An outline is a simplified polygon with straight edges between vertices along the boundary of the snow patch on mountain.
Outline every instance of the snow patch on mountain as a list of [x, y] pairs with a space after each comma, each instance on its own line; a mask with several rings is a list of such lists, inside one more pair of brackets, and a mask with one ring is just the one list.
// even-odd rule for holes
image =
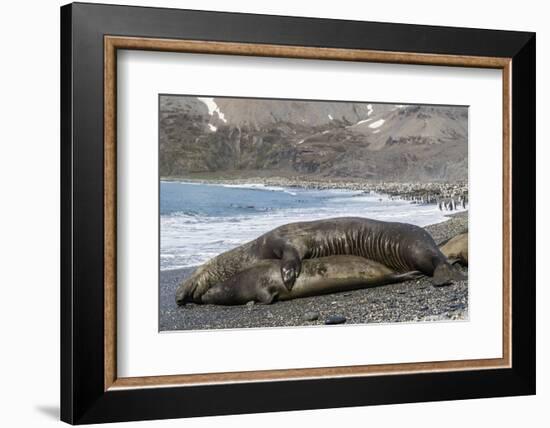
[[214, 113], [217, 113], [218, 117], [225, 123], [227, 123], [227, 119], [225, 117], [224, 113], [222, 112], [221, 111], [216, 103], [213, 98], [203, 97], [198, 97], [198, 100], [202, 101], [207, 107], [210, 116], [213, 116]]
[[374, 110], [372, 104], [369, 104], [367, 105], [368, 113], [367, 113], [369, 117], [373, 112]]
[[359, 125], [363, 123], [366, 123], [372, 120], [372, 118], [368, 118], [370, 119], [365, 119], [360, 121], [355, 124], [355, 125]]
[[378, 128], [384, 124], [385, 120], [384, 119], [380, 119], [376, 121], [369, 125], [369, 128], [375, 129]]

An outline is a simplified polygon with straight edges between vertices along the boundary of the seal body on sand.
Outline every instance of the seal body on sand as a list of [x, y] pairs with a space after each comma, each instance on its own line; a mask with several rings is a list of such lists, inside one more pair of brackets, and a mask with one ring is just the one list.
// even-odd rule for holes
[[440, 248], [443, 254], [448, 258], [450, 262], [454, 263], [458, 263], [464, 266], [468, 266], [468, 233], [466, 232], [455, 236], [444, 243]]
[[213, 286], [201, 296], [201, 303], [224, 305], [239, 305], [252, 301], [265, 304], [269, 304], [278, 300], [284, 300], [382, 285], [414, 278], [423, 275], [419, 272], [397, 273], [383, 264], [357, 256], [330, 256], [313, 259], [307, 259], [302, 262], [302, 269], [291, 290], [286, 289], [280, 274], [280, 260], [264, 260], [224, 281]]
[[209, 288], [230, 278], [237, 273], [252, 267], [260, 260], [273, 259], [280, 259], [280, 273], [284, 286], [290, 291], [300, 273], [303, 260], [338, 255], [359, 256], [383, 264], [397, 273], [417, 271], [431, 277], [434, 285], [442, 285], [464, 277], [451, 266], [430, 235], [422, 228], [411, 224], [381, 221], [358, 217], [341, 217], [314, 221], [291, 223], [277, 228], [248, 243], [219, 255], [203, 265], [187, 280], [180, 284], [176, 293], [176, 302], [181, 305], [187, 301], [200, 301], [201, 297]]

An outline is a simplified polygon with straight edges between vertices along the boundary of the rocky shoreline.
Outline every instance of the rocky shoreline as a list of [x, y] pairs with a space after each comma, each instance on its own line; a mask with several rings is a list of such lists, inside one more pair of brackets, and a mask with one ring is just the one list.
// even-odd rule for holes
[[259, 176], [250, 177], [228, 176], [199, 176], [184, 177], [161, 177], [161, 181], [179, 181], [204, 184], [237, 185], [262, 185], [270, 187], [297, 188], [323, 190], [339, 189], [344, 190], [358, 191], [389, 196], [394, 199], [408, 200], [414, 203], [440, 204], [440, 209], [452, 211], [459, 207], [466, 208], [468, 201], [468, 182], [371, 182], [363, 180], [355, 180], [348, 178], [326, 178], [318, 179], [308, 176], [269, 176], [265, 177]]
[[[174, 299], [175, 291], [179, 283], [190, 275], [196, 268], [185, 268], [160, 272], [159, 312], [159, 331], [214, 329], [257, 327], [279, 327], [310, 326], [328, 324], [354, 324], [464, 320], [468, 320], [468, 280], [461, 281], [448, 286], [436, 288], [426, 278], [378, 287], [279, 302], [270, 305], [222, 306], [189, 304], [180, 308], [176, 305]], [[438, 244], [466, 230], [468, 225], [468, 212], [463, 212], [449, 216], [449, 221], [425, 227]], [[283, 185], [265, 182], [266, 185]], [[467, 276], [467, 268], [462, 270]]]

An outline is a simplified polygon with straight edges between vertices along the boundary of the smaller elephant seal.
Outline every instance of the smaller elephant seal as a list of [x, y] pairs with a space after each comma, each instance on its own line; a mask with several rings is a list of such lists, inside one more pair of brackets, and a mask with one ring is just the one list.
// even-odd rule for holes
[[227, 280], [212, 287], [201, 296], [201, 303], [223, 305], [240, 305], [252, 301], [263, 304], [269, 304], [278, 300], [288, 300], [303, 297], [351, 290], [382, 285], [416, 278], [424, 275], [419, 272], [398, 273], [382, 264], [359, 256], [331, 256], [314, 259], [303, 260], [302, 271], [291, 290], [287, 289], [280, 274], [280, 260], [263, 260], [254, 266], [235, 275]]
[[285, 287], [290, 291], [300, 274], [304, 260], [338, 255], [359, 256], [385, 265], [399, 273], [419, 271], [431, 278], [433, 284], [437, 286], [464, 279], [463, 275], [454, 268], [437, 246], [430, 234], [422, 228], [411, 224], [395, 222], [388, 222], [359, 217], [341, 217], [313, 221], [292, 223], [281, 226], [251, 241], [217, 256], [198, 268], [189, 279], [180, 284], [176, 293], [176, 303], [181, 305], [188, 301], [200, 301], [201, 296], [213, 286], [223, 282], [240, 272], [255, 266], [260, 260], [273, 259], [280, 259], [280, 274]]
[[440, 246], [441, 252], [448, 258], [450, 263], [458, 263], [464, 266], [468, 266], [468, 232], [459, 234], [445, 242]]

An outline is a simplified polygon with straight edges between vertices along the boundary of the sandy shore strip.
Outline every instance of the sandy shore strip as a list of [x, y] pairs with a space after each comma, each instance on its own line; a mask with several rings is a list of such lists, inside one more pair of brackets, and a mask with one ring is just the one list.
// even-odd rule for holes
[[[331, 318], [336, 317], [345, 318], [345, 324], [352, 324], [427, 321], [468, 320], [468, 285], [467, 280], [442, 287], [434, 287], [427, 278], [378, 287], [291, 300], [267, 305], [225, 306], [189, 304], [181, 307], [177, 306], [174, 298], [176, 289], [179, 283], [193, 273], [195, 268], [185, 268], [173, 270], [162, 271], [160, 275], [160, 331], [266, 327], [280, 327], [321, 325]], [[468, 222], [467, 212], [451, 215], [448, 221], [426, 227], [438, 244], [466, 230]], [[467, 268], [462, 270], [467, 276]]]

